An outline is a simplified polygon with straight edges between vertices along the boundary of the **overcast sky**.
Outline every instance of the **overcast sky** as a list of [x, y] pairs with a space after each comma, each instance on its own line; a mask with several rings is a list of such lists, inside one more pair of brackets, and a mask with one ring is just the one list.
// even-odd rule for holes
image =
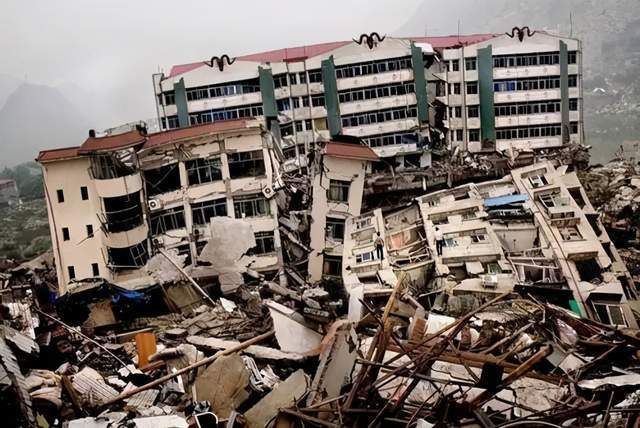
[[71, 83], [92, 95], [96, 102], [104, 105], [110, 120], [125, 122], [154, 115], [151, 74], [161, 69], [168, 71], [171, 65], [201, 60], [225, 53], [233, 56], [289, 46], [338, 40], [347, 40], [364, 32], [394, 33], [415, 11], [422, 0], [325, 0], [321, 1], [287, 0], [235, 0], [229, 1], [207, 0], [154, 1], [132, 0], [0, 0], [0, 51], [4, 54], [0, 64], [0, 74], [6, 74], [35, 83], [57, 86]]

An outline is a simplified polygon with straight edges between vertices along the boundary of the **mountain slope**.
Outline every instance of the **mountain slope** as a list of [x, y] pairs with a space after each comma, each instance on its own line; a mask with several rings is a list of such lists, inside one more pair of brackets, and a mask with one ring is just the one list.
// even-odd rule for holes
[[8, 97], [4, 106], [0, 110], [0, 147], [2, 151], [0, 158], [0, 166], [11, 166], [24, 161], [33, 160], [40, 150], [81, 144], [90, 126], [89, 121], [59, 90], [47, 86], [30, 84], [23, 84]]

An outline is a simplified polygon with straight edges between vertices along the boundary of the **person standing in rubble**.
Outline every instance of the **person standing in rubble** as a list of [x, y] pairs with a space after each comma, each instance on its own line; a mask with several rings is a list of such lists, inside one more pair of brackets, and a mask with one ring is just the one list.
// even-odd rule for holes
[[444, 243], [444, 239], [442, 231], [437, 227], [436, 226], [435, 231], [436, 251], [438, 256], [442, 256], [442, 250]]
[[380, 261], [384, 259], [384, 241], [381, 237], [379, 232], [377, 232], [377, 236], [374, 243], [375, 244], [377, 257]]

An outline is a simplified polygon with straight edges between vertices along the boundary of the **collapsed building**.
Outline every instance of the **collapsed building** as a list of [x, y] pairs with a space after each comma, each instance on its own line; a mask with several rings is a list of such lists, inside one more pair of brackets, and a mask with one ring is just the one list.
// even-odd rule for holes
[[33, 307], [33, 312], [3, 311], [2, 364], [18, 396], [23, 420], [70, 420], [70, 427], [127, 424], [131, 426], [294, 426], [479, 426], [547, 422], [583, 426], [632, 421], [637, 413], [640, 362], [636, 286], [577, 177], [589, 150], [583, 145], [580, 42], [525, 28], [507, 34], [401, 39], [369, 34], [351, 42], [338, 42], [175, 66], [168, 75], [154, 75], [160, 132], [148, 132], [143, 123], [99, 133], [92, 131], [81, 146], [40, 152], [57, 279], [29, 266], [1, 275], [3, 289], [21, 289], [27, 271], [42, 286], [36, 296], [11, 293], [11, 308]]

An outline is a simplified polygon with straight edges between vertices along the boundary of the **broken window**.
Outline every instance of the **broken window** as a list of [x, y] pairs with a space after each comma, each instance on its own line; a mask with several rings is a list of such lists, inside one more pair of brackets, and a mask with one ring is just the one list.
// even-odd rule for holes
[[626, 326], [627, 325], [621, 305], [616, 303], [593, 302], [593, 306], [601, 322], [605, 324], [614, 325]]
[[270, 208], [269, 201], [260, 193], [256, 194], [239, 196], [234, 196], [234, 210], [236, 219], [237, 218], [266, 216], [270, 215]]
[[62, 230], [63, 241], [69, 241], [70, 239], [70, 235], [69, 230], [67, 227], [63, 227]]
[[178, 163], [174, 163], [162, 166], [158, 168], [146, 170], [144, 172], [144, 177], [147, 194], [149, 196], [160, 194], [177, 190], [181, 187]]
[[344, 238], [345, 224], [345, 220], [340, 218], [335, 218], [327, 217], [326, 222], [326, 229], [325, 227], [326, 234], [326, 238], [335, 241], [342, 242]]
[[94, 235], [93, 225], [89, 224], [90, 225], [86, 225], [87, 238], [92, 238]]
[[474, 232], [470, 235], [472, 243], [485, 243], [488, 241], [488, 237], [484, 231], [480, 231], [482, 232]]
[[544, 174], [547, 171], [543, 171], [530, 174], [527, 178], [534, 189], [535, 188], [542, 187], [548, 185], [549, 183]]
[[256, 177], [265, 175], [265, 165], [263, 157], [263, 150], [254, 150], [256, 151], [234, 153], [228, 154], [228, 159], [230, 175], [231, 178]]
[[275, 253], [274, 231], [267, 231], [265, 232], [256, 232], [255, 235], [256, 245], [252, 252], [255, 254], [266, 254]]
[[341, 202], [348, 203], [349, 195], [350, 182], [348, 181], [330, 179], [330, 185], [327, 196], [330, 201], [337, 202]]
[[57, 189], [56, 191], [58, 203], [63, 203], [64, 201], [64, 194], [62, 189]]
[[323, 264], [323, 273], [325, 276], [340, 277], [342, 273], [342, 257], [338, 256], [334, 256], [324, 255]]
[[574, 241], [583, 240], [582, 236], [578, 230], [575, 226], [571, 226], [571, 227], [560, 228], [559, 231], [563, 241]]
[[477, 66], [477, 61], [476, 57], [465, 58], [465, 69], [468, 70], [476, 70]]
[[180, 206], [162, 211], [151, 213], [151, 231], [152, 235], [158, 235], [173, 230], [184, 228], [185, 224], [184, 207]]
[[76, 278], [75, 270], [74, 266], [69, 266], [67, 267], [68, 271], [69, 280], [72, 280]]
[[222, 180], [222, 162], [220, 156], [214, 156], [209, 158], [201, 158], [195, 159], [185, 162], [189, 185], [195, 185], [207, 183], [215, 181]]
[[222, 198], [191, 204], [192, 214], [194, 224], [202, 225], [207, 224], [212, 217], [227, 216], [227, 203], [226, 198]]
[[91, 165], [90, 169], [91, 175], [94, 179], [112, 179], [131, 175], [134, 171], [132, 167], [127, 165], [121, 160], [110, 152], [109, 154], [93, 155], [91, 157]]
[[81, 186], [80, 190], [81, 192], [81, 199], [83, 200], [87, 200], [89, 199], [88, 192], [88, 188], [85, 186]]
[[100, 275], [99, 271], [99, 267], [98, 263], [92, 263], [91, 267], [92, 269], [92, 273], [93, 277], [97, 277]]
[[131, 194], [117, 197], [103, 198], [104, 206], [104, 212], [106, 219], [106, 229], [110, 232], [121, 232], [130, 230], [142, 224], [142, 207], [140, 201], [140, 192], [136, 192]]
[[136, 245], [130, 247], [118, 248], [108, 248], [108, 257], [110, 266], [114, 271], [125, 269], [133, 269], [144, 266], [148, 260], [149, 256], [147, 251], [146, 240]]
[[596, 259], [591, 257], [590, 259], [580, 260], [575, 261], [576, 270], [577, 269], [581, 280], [584, 281], [590, 282], [594, 280], [601, 280], [601, 268]]

